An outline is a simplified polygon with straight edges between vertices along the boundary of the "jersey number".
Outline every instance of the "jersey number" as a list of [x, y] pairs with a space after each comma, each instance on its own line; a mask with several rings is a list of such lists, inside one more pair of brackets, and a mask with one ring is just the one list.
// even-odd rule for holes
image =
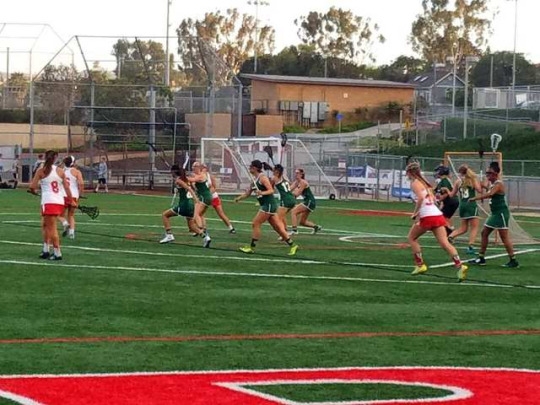
[[51, 181], [51, 188], [54, 193], [58, 193], [60, 191], [58, 182], [57, 181], [53, 181], [52, 183]]

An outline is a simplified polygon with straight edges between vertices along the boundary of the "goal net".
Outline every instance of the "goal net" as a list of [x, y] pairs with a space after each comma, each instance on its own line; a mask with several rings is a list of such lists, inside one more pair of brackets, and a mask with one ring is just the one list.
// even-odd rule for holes
[[[486, 152], [482, 153], [474, 152], [446, 152], [444, 158], [445, 165], [448, 166], [456, 179], [458, 176], [458, 171], [459, 167], [465, 164], [477, 174], [480, 181], [484, 180], [486, 170], [492, 162], [498, 162], [502, 174], [504, 170], [501, 152]], [[538, 244], [539, 242], [526, 232], [515, 220], [511, 214], [509, 224], [509, 229], [512, 240], [514, 244], [520, 244], [524, 245], [531, 244]], [[478, 201], [480, 217], [484, 220], [488, 217], [490, 213], [489, 202], [486, 200], [482, 202]], [[499, 243], [497, 232], [492, 233], [493, 242]], [[460, 219], [454, 216], [455, 221]]]
[[284, 144], [282, 138], [276, 137], [247, 137], [234, 139], [212, 138], [201, 138], [201, 161], [208, 165], [212, 173], [220, 179], [220, 189], [225, 192], [236, 192], [248, 188], [252, 180], [248, 170], [249, 164], [254, 160], [259, 160], [273, 166], [280, 163], [284, 168], [285, 175], [290, 181], [294, 179], [293, 173], [295, 168], [300, 168], [304, 169], [306, 177], [315, 196], [321, 198], [327, 198], [332, 194], [337, 194], [335, 187], [319, 165], [313, 155], [302, 141], [298, 139], [290, 139]]

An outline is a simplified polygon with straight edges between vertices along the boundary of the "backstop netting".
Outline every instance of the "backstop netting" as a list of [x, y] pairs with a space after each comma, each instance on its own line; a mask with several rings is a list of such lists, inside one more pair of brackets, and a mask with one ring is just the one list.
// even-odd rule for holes
[[[491, 162], [498, 162], [502, 174], [504, 171], [502, 156], [501, 152], [485, 152], [481, 154], [477, 152], [446, 152], [444, 158], [445, 165], [449, 167], [457, 179], [458, 175], [458, 170], [460, 166], [465, 164], [476, 173], [481, 181], [484, 180], [484, 175], [486, 170]], [[540, 241], [536, 240], [523, 229], [515, 220], [511, 214], [509, 224], [509, 229], [512, 240], [514, 244], [538, 244]], [[489, 202], [487, 200], [478, 202], [480, 217], [485, 220], [490, 214]], [[498, 237], [495, 231], [492, 235], [494, 242], [498, 242]], [[454, 216], [454, 222], [460, 219]]]
[[294, 179], [294, 169], [299, 168], [304, 169], [309, 184], [316, 197], [327, 198], [332, 194], [336, 195], [336, 189], [308, 149], [300, 139], [289, 139], [283, 147], [281, 137], [269, 137], [263, 138], [251, 137], [247, 138], [221, 139], [217, 138], [201, 138], [201, 159], [220, 180], [220, 190], [237, 192], [249, 188], [252, 181], [248, 168], [252, 160], [259, 160], [270, 165], [281, 164], [285, 169], [284, 173], [290, 180]]

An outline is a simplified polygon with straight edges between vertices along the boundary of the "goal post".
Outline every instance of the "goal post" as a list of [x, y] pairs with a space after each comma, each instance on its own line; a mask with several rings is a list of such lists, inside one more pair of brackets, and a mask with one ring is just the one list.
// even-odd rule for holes
[[485, 171], [489, 164], [496, 161], [498, 163], [502, 174], [503, 170], [503, 158], [501, 152], [459, 152], [449, 151], [444, 153], [444, 162], [445, 166], [449, 167], [456, 176], [459, 168], [461, 165], [465, 164], [478, 175], [481, 179], [484, 177]]
[[248, 188], [252, 180], [248, 170], [249, 164], [254, 160], [259, 160], [273, 166], [280, 163], [284, 168], [284, 173], [289, 180], [294, 180], [294, 168], [303, 168], [314, 195], [319, 198], [327, 198], [332, 194], [337, 194], [335, 187], [304, 143], [298, 139], [289, 139], [284, 143], [282, 137], [245, 137], [241, 138], [201, 138], [201, 159], [210, 169], [212, 173], [220, 179], [220, 189], [225, 192], [236, 192]]

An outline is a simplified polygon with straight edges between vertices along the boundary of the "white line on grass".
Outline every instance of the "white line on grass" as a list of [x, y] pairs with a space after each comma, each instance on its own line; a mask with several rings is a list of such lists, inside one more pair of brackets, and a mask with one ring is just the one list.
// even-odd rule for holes
[[[530, 249], [526, 249], [514, 252], [515, 255], [519, 255], [529, 253], [533, 253], [540, 252], [540, 248], [532, 248]], [[431, 268], [442, 268], [447, 267], [454, 266], [454, 262], [448, 262], [446, 263], [429, 266]], [[488, 256], [484, 256], [486, 260], [498, 258], [507, 256], [507, 253], [503, 253], [499, 254], [496, 254]], [[466, 263], [466, 261], [463, 262]]]
[[[374, 279], [370, 278], [326, 276], [301, 275], [283, 274], [254, 273], [236, 272], [208, 271], [171, 269], [117, 266], [89, 265], [76, 264], [50, 263], [44, 261], [36, 262], [16, 260], [0, 260], [1, 264], [9, 264], [29, 266], [44, 267], [52, 269], [67, 268], [97, 270], [120, 270], [138, 272], [146, 272], [211, 276], [236, 277], [285, 279], [308, 280], [339, 281], [356, 282], [398, 284], [432, 285], [451, 286], [459, 286], [499, 288], [513, 288], [515, 286], [494, 284], [469, 282], [465, 283], [449, 282], [442, 282], [419, 280]], [[525, 286], [529, 288], [540, 288], [540, 286]]]

